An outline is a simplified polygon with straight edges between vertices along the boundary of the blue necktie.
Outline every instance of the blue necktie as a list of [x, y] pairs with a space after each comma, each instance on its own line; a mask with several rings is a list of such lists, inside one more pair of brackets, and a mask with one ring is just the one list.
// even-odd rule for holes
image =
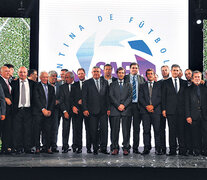
[[173, 79], [175, 80], [175, 88], [176, 94], [178, 92], [177, 83], [177, 79]]
[[120, 83], [120, 90], [122, 93], [123, 88], [122, 81], [118, 82]]
[[135, 74], [133, 77], [133, 84], [132, 82], [133, 90], [133, 94], [132, 99], [135, 100], [136, 98], [136, 87]]
[[46, 107], [48, 107], [48, 93], [47, 84], [44, 84], [44, 89], [46, 100]]

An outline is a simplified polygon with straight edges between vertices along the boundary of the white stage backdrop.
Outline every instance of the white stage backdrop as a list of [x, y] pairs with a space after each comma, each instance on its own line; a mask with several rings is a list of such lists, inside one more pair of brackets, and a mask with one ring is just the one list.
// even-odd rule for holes
[[55, 70], [59, 73], [62, 68], [66, 68], [73, 71], [77, 81], [76, 70], [81, 67], [86, 70], [87, 78], [91, 78], [91, 70], [94, 65], [100, 66], [103, 69], [104, 64], [108, 63], [112, 65], [114, 76], [117, 67], [123, 66], [129, 73], [129, 64], [136, 61], [140, 66], [140, 74], [144, 76], [146, 68], [153, 68], [161, 78], [160, 67], [165, 64], [170, 66], [175, 63], [179, 64], [183, 70], [188, 68], [188, 12], [189, 4], [188, 0], [175, 0], [171, 1], [161, 0], [105, 0], [101, 1], [93, 0], [42, 0], [40, 3], [40, 19], [39, 42], [39, 72], [44, 71]]

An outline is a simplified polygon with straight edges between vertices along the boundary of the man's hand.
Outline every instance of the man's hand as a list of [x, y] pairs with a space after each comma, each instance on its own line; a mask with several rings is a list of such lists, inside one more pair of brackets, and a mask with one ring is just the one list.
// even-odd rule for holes
[[78, 114], [78, 110], [74, 105], [72, 109], [73, 111], [73, 113]]
[[44, 108], [42, 111], [43, 115], [46, 117], [48, 117], [48, 111]]
[[107, 113], [108, 116], [110, 116], [110, 110], [108, 110]]
[[163, 110], [162, 113], [163, 117], [167, 118], [166, 117], [166, 110]]
[[202, 79], [200, 83], [202, 84], [205, 84], [205, 81], [203, 80]]
[[119, 111], [124, 111], [125, 110], [125, 106], [122, 104], [120, 104], [118, 108]]
[[5, 120], [5, 115], [1, 115], [1, 120]]
[[189, 124], [192, 124], [192, 119], [193, 118], [189, 117], [187, 118], [186, 119]]
[[64, 118], [69, 119], [69, 115], [68, 112], [64, 112]]
[[59, 103], [58, 99], [57, 101], [56, 99], [56, 105], [60, 104]]
[[89, 111], [86, 110], [83, 112], [84, 116], [88, 117], [89, 115]]
[[153, 105], [150, 105], [146, 106], [147, 111], [152, 113], [153, 111], [154, 113], [154, 106]]
[[49, 110], [48, 109], [47, 114], [48, 117], [51, 116], [51, 111]]
[[11, 105], [12, 103], [10, 99], [9, 98], [5, 98], [5, 100], [7, 104], [7, 105]]
[[82, 104], [82, 100], [81, 98], [78, 102], [79, 106], [80, 105]]

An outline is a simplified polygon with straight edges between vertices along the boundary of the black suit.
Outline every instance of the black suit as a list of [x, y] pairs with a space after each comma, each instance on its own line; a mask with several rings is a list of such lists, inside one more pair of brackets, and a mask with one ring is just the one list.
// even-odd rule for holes
[[[80, 86], [80, 81], [76, 81], [72, 86], [72, 96], [73, 100], [72, 101], [73, 105], [72, 106], [76, 107], [78, 110], [78, 114], [74, 114], [75, 132], [74, 137], [76, 143], [76, 147], [79, 149], [82, 149], [82, 137], [83, 119], [84, 119], [86, 134], [86, 146], [87, 150], [90, 150], [91, 148], [91, 144], [89, 128], [89, 118], [84, 116], [83, 113], [83, 109], [82, 104], [78, 104], [79, 100], [82, 100], [82, 90]], [[83, 83], [82, 81], [82, 87], [83, 85], [84, 81]]]
[[109, 89], [108, 83], [105, 79], [100, 79], [100, 92], [98, 92], [98, 91], [93, 78], [90, 79], [85, 81], [83, 87], [82, 93], [83, 107], [83, 111], [89, 111], [89, 126], [91, 138], [93, 146], [93, 148], [96, 152], [98, 149], [98, 128], [101, 128], [100, 129], [101, 145], [100, 143], [101, 150], [105, 151], [107, 149], [108, 129], [108, 125], [107, 110], [109, 110], [109, 97], [108, 93]]
[[[139, 144], [140, 129], [141, 117], [139, 105], [138, 100], [136, 103], [132, 102], [132, 111], [133, 127], [133, 150], [138, 150]], [[138, 75], [137, 74], [138, 87], [136, 87], [137, 94], [138, 92], [139, 94], [140, 85], [144, 83], [145, 81], [145, 80], [142, 76]], [[129, 74], [127, 75], [126, 75], [124, 79], [125, 79], [126, 82], [130, 82], [130, 74]]]
[[38, 82], [36, 85], [35, 89], [34, 98], [34, 103], [33, 112], [35, 116], [34, 120], [36, 121], [35, 124], [35, 140], [36, 148], [39, 149], [40, 147], [40, 134], [42, 130], [42, 135], [44, 134], [45, 141], [42, 141], [43, 145], [43, 148], [45, 148], [45, 150], [49, 149], [51, 145], [51, 130], [52, 116], [46, 117], [43, 115], [42, 110], [45, 109], [49, 110], [52, 112], [54, 111], [55, 103], [55, 92], [54, 87], [50, 86], [52, 85], [47, 84], [48, 90], [48, 102], [47, 104], [45, 92], [43, 88], [43, 86], [41, 82]]
[[155, 147], [157, 150], [160, 149], [160, 123], [161, 105], [161, 83], [159, 82], [154, 82], [153, 84], [151, 100], [151, 106], [152, 104], [154, 108], [154, 112], [152, 113], [147, 111], [146, 106], [150, 105], [150, 101], [149, 86], [147, 81], [146, 83], [142, 84], [140, 88], [139, 95], [140, 111], [142, 115], [143, 129], [144, 149], [146, 150], [150, 150], [151, 148], [151, 125], [153, 125], [155, 142]]
[[25, 151], [30, 150], [32, 141], [31, 139], [32, 133], [31, 135], [32, 129], [32, 116], [33, 98], [35, 86], [35, 83], [31, 80], [28, 79], [30, 96], [30, 107], [25, 107], [24, 109], [21, 105], [21, 107], [19, 107], [20, 93], [20, 81], [18, 78], [17, 80], [13, 80], [11, 84], [12, 88], [13, 109], [14, 117], [13, 116], [14, 131], [14, 143], [15, 149], [20, 150], [21, 150], [24, 148]]
[[[63, 150], [67, 150], [69, 147], [68, 141], [69, 139], [70, 130], [71, 118], [73, 118], [72, 105], [72, 100], [71, 91], [69, 91], [69, 84], [66, 83], [60, 86], [60, 108], [62, 113], [64, 113], [64, 111], [68, 112], [69, 116], [69, 119], [66, 119], [63, 115], [63, 129], [62, 134], [63, 144], [62, 148]], [[70, 84], [71, 89], [72, 89], [72, 85]], [[73, 130], [74, 132], [74, 127]]]
[[[6, 115], [6, 108], [5, 97], [3, 89], [0, 83], [0, 118], [2, 114], [3, 115]], [[2, 139], [2, 123], [0, 123], [0, 136]]]
[[180, 87], [178, 93], [176, 93], [172, 78], [166, 79], [168, 80], [163, 81], [162, 92], [162, 110], [166, 110], [166, 112], [169, 128], [169, 139], [170, 151], [175, 152], [177, 147], [176, 138], [177, 136], [178, 138], [179, 148], [179, 152], [185, 152], [186, 150], [185, 137], [184, 139], [185, 131], [184, 133], [185, 127], [185, 120], [184, 113], [185, 107], [184, 109], [185, 104], [184, 100], [185, 90], [187, 86], [187, 82], [181, 79], [179, 79], [179, 85]]
[[[117, 80], [110, 85], [109, 93], [111, 105], [110, 106], [110, 113], [111, 119], [110, 117], [111, 135], [111, 150], [118, 149], [119, 149], [119, 143], [118, 145], [119, 137], [120, 123], [120, 119], [122, 119], [122, 123], [123, 141], [123, 149], [125, 150], [129, 150], [130, 148], [129, 142], [130, 138], [130, 131], [131, 121], [132, 109], [131, 104], [132, 106], [132, 87], [130, 83], [128, 82], [121, 85], [124, 87], [120, 87], [118, 80]], [[124, 111], [119, 111], [118, 108], [120, 104], [122, 104], [126, 107]]]
[[[6, 117], [4, 121], [1, 121], [2, 135], [2, 151], [6, 151], [8, 147], [9, 148], [13, 147], [12, 132], [13, 132], [12, 127], [12, 105], [8, 105], [6, 102]], [[9, 98], [11, 101], [12, 103], [12, 96], [6, 83], [4, 79], [0, 76], [0, 83], [2, 87], [5, 97], [5, 98]]]
[[[192, 137], [191, 141], [193, 146], [193, 150], [198, 152], [200, 153], [202, 148], [205, 148], [203, 149], [206, 153], [207, 151], [207, 88], [203, 85], [196, 86], [193, 82], [193, 84], [187, 88], [185, 96], [185, 116], [186, 118], [191, 117], [192, 119], [192, 124], [188, 124], [190, 128], [190, 130]], [[198, 95], [198, 91], [197, 93], [198, 87], [200, 90], [200, 95]]]

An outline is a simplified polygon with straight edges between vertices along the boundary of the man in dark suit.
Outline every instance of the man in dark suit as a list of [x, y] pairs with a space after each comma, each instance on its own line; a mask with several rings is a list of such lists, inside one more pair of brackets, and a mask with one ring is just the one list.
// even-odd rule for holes
[[33, 69], [29, 69], [28, 72], [28, 79], [33, 80], [35, 82], [37, 82], [37, 76], [38, 78], [37, 71], [38, 70]]
[[111, 119], [110, 117], [111, 135], [111, 145], [112, 155], [117, 155], [119, 151], [119, 136], [120, 124], [120, 120], [122, 120], [123, 143], [123, 154], [128, 156], [128, 152], [130, 148], [129, 144], [130, 136], [131, 117], [132, 113], [131, 111], [132, 109], [131, 104], [132, 106], [132, 87], [130, 83], [131, 82], [124, 82], [125, 70], [123, 67], [121, 67], [117, 69], [117, 72], [118, 80], [113, 82], [110, 86], [109, 94], [110, 98], [110, 104], [111, 102], [110, 109], [110, 113]]
[[188, 125], [189, 124], [192, 137], [191, 142], [192, 140], [193, 152], [193, 156], [197, 156], [202, 153], [205, 156], [207, 156], [207, 89], [202, 83], [201, 85], [201, 81], [202, 73], [198, 71], [194, 71], [193, 74], [192, 81], [192, 85], [187, 88], [185, 96], [185, 114]]
[[[5, 97], [3, 89], [0, 83], [0, 120], [3, 121], [5, 119], [6, 109]], [[2, 140], [2, 131], [1, 122], [0, 124], [0, 136]]]
[[[162, 154], [166, 154], [166, 117], [162, 117], [164, 116], [161, 113], [160, 126], [160, 140], [161, 152]], [[168, 66], [167, 65], [163, 65], [161, 68], [162, 77], [164, 77], [160, 80], [161, 86], [163, 85], [163, 81], [169, 78], [170, 70]]]
[[178, 77], [178, 76], [180, 69], [179, 65], [175, 64], [171, 65], [171, 70], [172, 78], [166, 79], [168, 80], [163, 81], [162, 92], [162, 112], [163, 116], [167, 118], [168, 122], [169, 130], [169, 145], [170, 150], [168, 155], [177, 155], [176, 151], [177, 145], [176, 139], [178, 139], [179, 147], [179, 155], [186, 155], [186, 144], [184, 136], [185, 132], [184, 131], [185, 122], [184, 111], [184, 106], [185, 104], [184, 99], [184, 95], [185, 89], [187, 86], [187, 82], [179, 78]]
[[20, 154], [24, 152], [29, 153], [31, 153], [31, 147], [32, 147], [31, 143], [31, 139], [32, 133], [31, 135], [32, 129], [32, 118], [33, 96], [34, 92], [35, 84], [32, 80], [28, 80], [27, 77], [27, 68], [25, 67], [20, 67], [18, 71], [18, 73], [19, 79], [15, 80], [13, 80], [11, 84], [12, 88], [13, 109], [14, 116], [13, 117], [14, 138], [14, 145], [17, 154]]
[[[68, 153], [66, 152], [70, 151], [68, 142], [69, 138], [70, 130], [71, 119], [73, 118], [72, 105], [72, 92], [71, 94], [72, 88], [72, 83], [74, 80], [74, 74], [71, 72], [69, 71], [65, 73], [65, 82], [64, 84], [60, 86], [60, 107], [61, 111], [63, 114], [63, 123], [62, 139], [63, 143], [62, 150], [63, 153]], [[74, 140], [73, 142], [73, 146], [75, 144]], [[73, 131], [75, 131], [75, 128], [73, 128]], [[75, 133], [76, 132], [73, 132], [73, 136]], [[74, 123], [73, 124], [74, 126]]]
[[91, 78], [84, 83], [82, 93], [83, 107], [83, 111], [85, 116], [89, 117], [89, 128], [94, 152], [93, 152], [95, 155], [98, 154], [98, 129], [100, 126], [100, 132], [101, 142], [100, 146], [101, 150], [101, 153], [108, 154], [109, 154], [107, 150], [108, 128], [108, 116], [110, 115], [109, 106], [109, 97], [108, 93], [109, 89], [107, 80], [101, 79], [100, 80], [101, 71], [99, 67], [95, 66], [92, 70], [92, 74], [93, 78]]
[[190, 69], [186, 69], [185, 71], [185, 75], [187, 82], [187, 83], [189, 87], [192, 83], [191, 79], [192, 81], [192, 70]]
[[145, 80], [142, 76], [138, 75], [139, 67], [140, 66], [136, 63], [131, 63], [130, 66], [130, 74], [126, 75], [125, 77], [125, 81], [131, 83], [133, 89], [132, 94], [132, 110], [133, 128], [133, 153], [139, 154], [140, 153], [138, 149], [139, 145], [140, 128], [141, 118], [140, 110], [138, 102], [138, 93], [140, 88], [141, 87], [139, 86], [145, 82]]
[[5, 97], [6, 105], [6, 117], [2, 122], [1, 120], [2, 134], [2, 147], [1, 152], [3, 153], [10, 154], [12, 151], [13, 144], [12, 141], [12, 100], [11, 89], [12, 89], [9, 82], [10, 75], [10, 71], [8, 67], [4, 66], [2, 68], [1, 66], [1, 71], [0, 82], [1, 86], [2, 86]]
[[59, 82], [61, 83], [61, 85], [65, 83], [65, 73], [68, 72], [68, 69], [61, 69], [60, 75], [61, 79]]
[[34, 118], [36, 127], [35, 130], [35, 135], [36, 153], [39, 154], [40, 152], [40, 134], [44, 135], [44, 141], [42, 141], [43, 145], [43, 151], [49, 154], [52, 154], [51, 147], [51, 129], [52, 121], [51, 116], [55, 106], [55, 92], [54, 87], [53, 87], [49, 84], [48, 83], [48, 73], [43, 71], [42, 73], [41, 71], [40, 78], [41, 82], [37, 83], [36, 85], [34, 97], [34, 102], [35, 102], [33, 110], [35, 116]]
[[14, 79], [15, 81], [15, 77], [13, 76], [14, 70], [14, 66], [11, 64], [4, 64], [4, 66], [8, 67], [10, 71], [9, 83], [11, 83]]
[[160, 155], [161, 155], [160, 142], [160, 125], [161, 105], [161, 83], [159, 82], [155, 82], [154, 79], [155, 73], [153, 69], [147, 69], [146, 74], [148, 81], [141, 85], [139, 93], [139, 95], [140, 111], [142, 115], [143, 129], [144, 149], [144, 150], [141, 155], [145, 155], [150, 153], [151, 147], [151, 125], [153, 125], [155, 142], [155, 154]]
[[82, 99], [82, 88], [85, 81], [85, 71], [83, 68], [79, 68], [77, 71], [77, 76], [78, 74], [79, 81], [75, 82], [72, 86], [73, 109], [74, 117], [74, 121], [76, 130], [75, 131], [75, 135], [77, 146], [77, 153], [81, 153], [82, 151], [82, 135], [83, 123], [83, 119], [84, 119], [86, 134], [86, 143], [87, 153], [92, 153], [91, 148], [91, 141], [89, 129], [89, 118], [84, 116], [83, 114]]
[[56, 71], [52, 70], [48, 72], [49, 77], [48, 80], [49, 82], [47, 83], [54, 87], [55, 91], [55, 97], [56, 99], [55, 104], [55, 108], [53, 112], [52, 113], [52, 119], [51, 136], [51, 142], [52, 152], [59, 152], [59, 150], [57, 148], [57, 142], [58, 132], [60, 121], [61, 116], [62, 114], [60, 110], [59, 101], [60, 97], [59, 92], [59, 88], [61, 84], [61, 83], [57, 81], [57, 75], [58, 75]]

